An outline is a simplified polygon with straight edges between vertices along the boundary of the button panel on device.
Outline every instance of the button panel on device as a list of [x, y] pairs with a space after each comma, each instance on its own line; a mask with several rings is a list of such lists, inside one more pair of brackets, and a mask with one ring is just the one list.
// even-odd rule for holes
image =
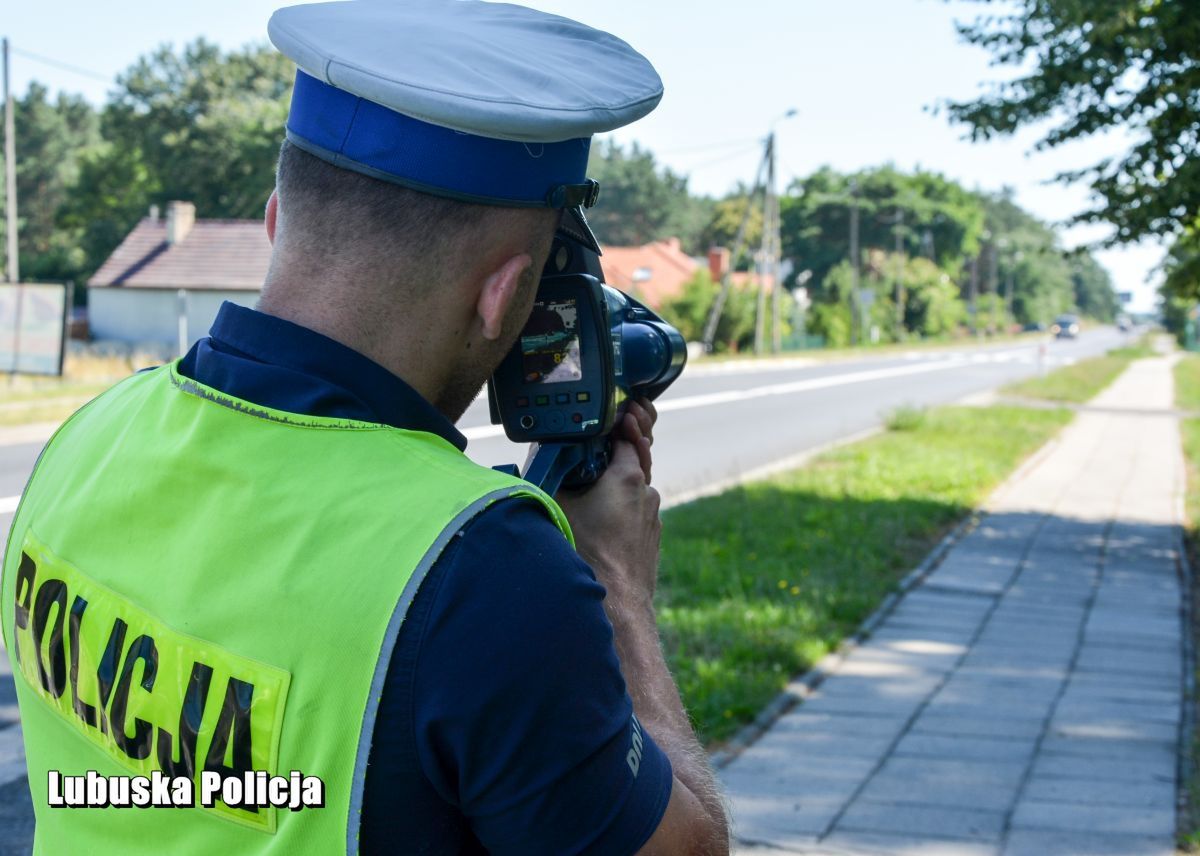
[[565, 425], [565, 419], [562, 411], [551, 411], [546, 416], [546, 424], [547, 428], [553, 431], [561, 431]]
[[519, 423], [522, 429], [529, 430], [533, 428], [536, 422], [535, 416], [527, 414], [520, 417]]
[[558, 393], [555, 400], [557, 404], [568, 404], [570, 401], [570, 393]]
[[539, 395], [535, 397], [535, 402], [537, 406], [547, 406], [549, 403], [549, 395]]

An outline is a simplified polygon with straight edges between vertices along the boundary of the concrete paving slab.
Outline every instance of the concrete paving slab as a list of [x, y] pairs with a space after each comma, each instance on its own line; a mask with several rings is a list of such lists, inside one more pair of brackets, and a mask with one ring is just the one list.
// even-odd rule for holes
[[894, 774], [882, 775], [873, 778], [861, 794], [864, 800], [905, 805], [943, 806], [1001, 811], [1007, 811], [1012, 808], [1015, 797], [1015, 789], [996, 788], [992, 783], [972, 783], [959, 780], [912, 780]]
[[821, 842], [821, 846], [830, 849], [813, 852], [850, 856], [877, 856], [884, 853], [893, 856], [995, 856], [1000, 852], [997, 845], [977, 841], [949, 840], [927, 836], [914, 836], [847, 831], [840, 831]]
[[1172, 807], [1176, 796], [1174, 783], [1162, 782], [1148, 782], [1136, 783], [1107, 781], [1084, 778], [1049, 778], [1035, 777], [1028, 782], [1022, 795], [1029, 802], [1068, 803], [1077, 803], [1094, 806], [1119, 806], [1153, 808]]
[[1036, 741], [1032, 738], [1011, 738], [910, 733], [900, 740], [894, 750], [894, 757], [913, 756], [931, 758], [956, 759], [987, 762], [999, 761], [1026, 764], [1034, 752]]
[[837, 824], [836, 832], [852, 831], [883, 832], [989, 842], [999, 842], [1003, 830], [1006, 814], [1002, 811], [993, 811], [956, 807], [899, 805], [894, 803], [859, 800], [854, 803]]
[[1175, 852], [1173, 837], [1169, 835], [1131, 836], [1073, 831], [1069, 832], [1045, 830], [1022, 829], [1012, 831], [1003, 852], [1004, 856], [1174, 856]]
[[[1178, 503], [1182, 474], [1176, 421], [1154, 415], [1173, 406], [1169, 360], [1138, 361], [1065, 430], [1054, 447], [993, 496], [980, 526], [952, 547], [929, 577], [905, 596], [858, 653], [827, 677], [815, 694], [762, 740], [722, 775], [755, 825], [742, 837], [797, 853], [862, 853], [1151, 854], [1171, 852], [1174, 827], [1175, 737], [1181, 709], [1182, 631], [1177, 571]], [[836, 824], [824, 834], [811, 831], [837, 804]], [[783, 771], [766, 775], [772, 763]]]
[[1095, 832], [1136, 836], [1151, 836], [1173, 827], [1175, 822], [1174, 805], [1164, 807], [1122, 806], [1023, 800], [1016, 808], [1011, 823], [1013, 829], [1054, 829], [1087, 833]]
[[1040, 753], [1035, 759], [1032, 771], [1033, 777], [1058, 778], [1089, 778], [1097, 780], [1135, 783], [1160, 782], [1174, 783], [1176, 773], [1174, 761], [1164, 761], [1160, 759], [1113, 759], [1089, 757], [1070, 754]]

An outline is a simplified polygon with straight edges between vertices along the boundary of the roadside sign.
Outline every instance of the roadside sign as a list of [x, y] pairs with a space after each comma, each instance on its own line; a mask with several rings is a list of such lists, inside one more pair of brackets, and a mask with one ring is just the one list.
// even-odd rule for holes
[[62, 374], [66, 335], [67, 314], [70, 306], [71, 285], [59, 283], [0, 283], [0, 372], [57, 375]]

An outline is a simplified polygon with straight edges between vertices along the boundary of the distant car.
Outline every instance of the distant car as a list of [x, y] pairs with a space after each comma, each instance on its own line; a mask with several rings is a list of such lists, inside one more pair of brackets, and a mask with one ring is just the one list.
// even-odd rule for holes
[[1079, 317], [1071, 314], [1065, 314], [1057, 317], [1054, 323], [1051, 327], [1051, 331], [1058, 339], [1073, 339], [1077, 337], [1080, 331]]
[[1129, 332], [1132, 328], [1132, 321], [1127, 315], [1121, 315], [1117, 321], [1117, 325], [1120, 332], [1125, 333]]

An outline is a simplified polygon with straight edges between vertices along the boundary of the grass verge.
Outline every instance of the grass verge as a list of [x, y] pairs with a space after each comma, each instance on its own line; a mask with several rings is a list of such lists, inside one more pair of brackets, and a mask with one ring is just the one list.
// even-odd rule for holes
[[991, 489], [1071, 418], [1068, 411], [996, 407], [935, 409], [918, 419], [905, 416], [883, 435], [824, 454], [802, 469], [669, 510], [665, 513], [658, 613], [668, 659], [703, 742], [719, 742], [751, 719], [795, 675], [804, 671], [851, 633], [954, 524], [975, 508]]
[[1200, 410], [1200, 354], [1194, 353], [1185, 353], [1178, 361], [1174, 369], [1175, 391], [1175, 403], [1178, 408], [1188, 410]]
[[1112, 350], [1103, 356], [1086, 359], [1050, 372], [1040, 377], [1031, 378], [1003, 387], [1001, 391], [1005, 394], [1070, 403], [1085, 403], [1114, 381], [1119, 374], [1135, 359], [1154, 356], [1154, 351], [1146, 341], [1136, 345]]
[[[1191, 419], [1180, 422], [1186, 472], [1185, 512], [1186, 516], [1185, 545], [1193, 575], [1200, 571], [1200, 419]], [[1180, 849], [1189, 853], [1200, 853], [1200, 745], [1200, 735], [1192, 733], [1186, 752], [1190, 752], [1190, 758], [1185, 757], [1183, 791], [1178, 820], [1178, 844]], [[1200, 394], [1200, 358], [1187, 356], [1176, 365], [1176, 406], [1189, 409], [1197, 407], [1196, 396]], [[1193, 646], [1200, 642], [1200, 592], [1195, 584], [1190, 592]], [[1185, 701], [1196, 709], [1198, 701], [1193, 698]], [[1190, 368], [1183, 369], [1184, 364], [1190, 364]]]

